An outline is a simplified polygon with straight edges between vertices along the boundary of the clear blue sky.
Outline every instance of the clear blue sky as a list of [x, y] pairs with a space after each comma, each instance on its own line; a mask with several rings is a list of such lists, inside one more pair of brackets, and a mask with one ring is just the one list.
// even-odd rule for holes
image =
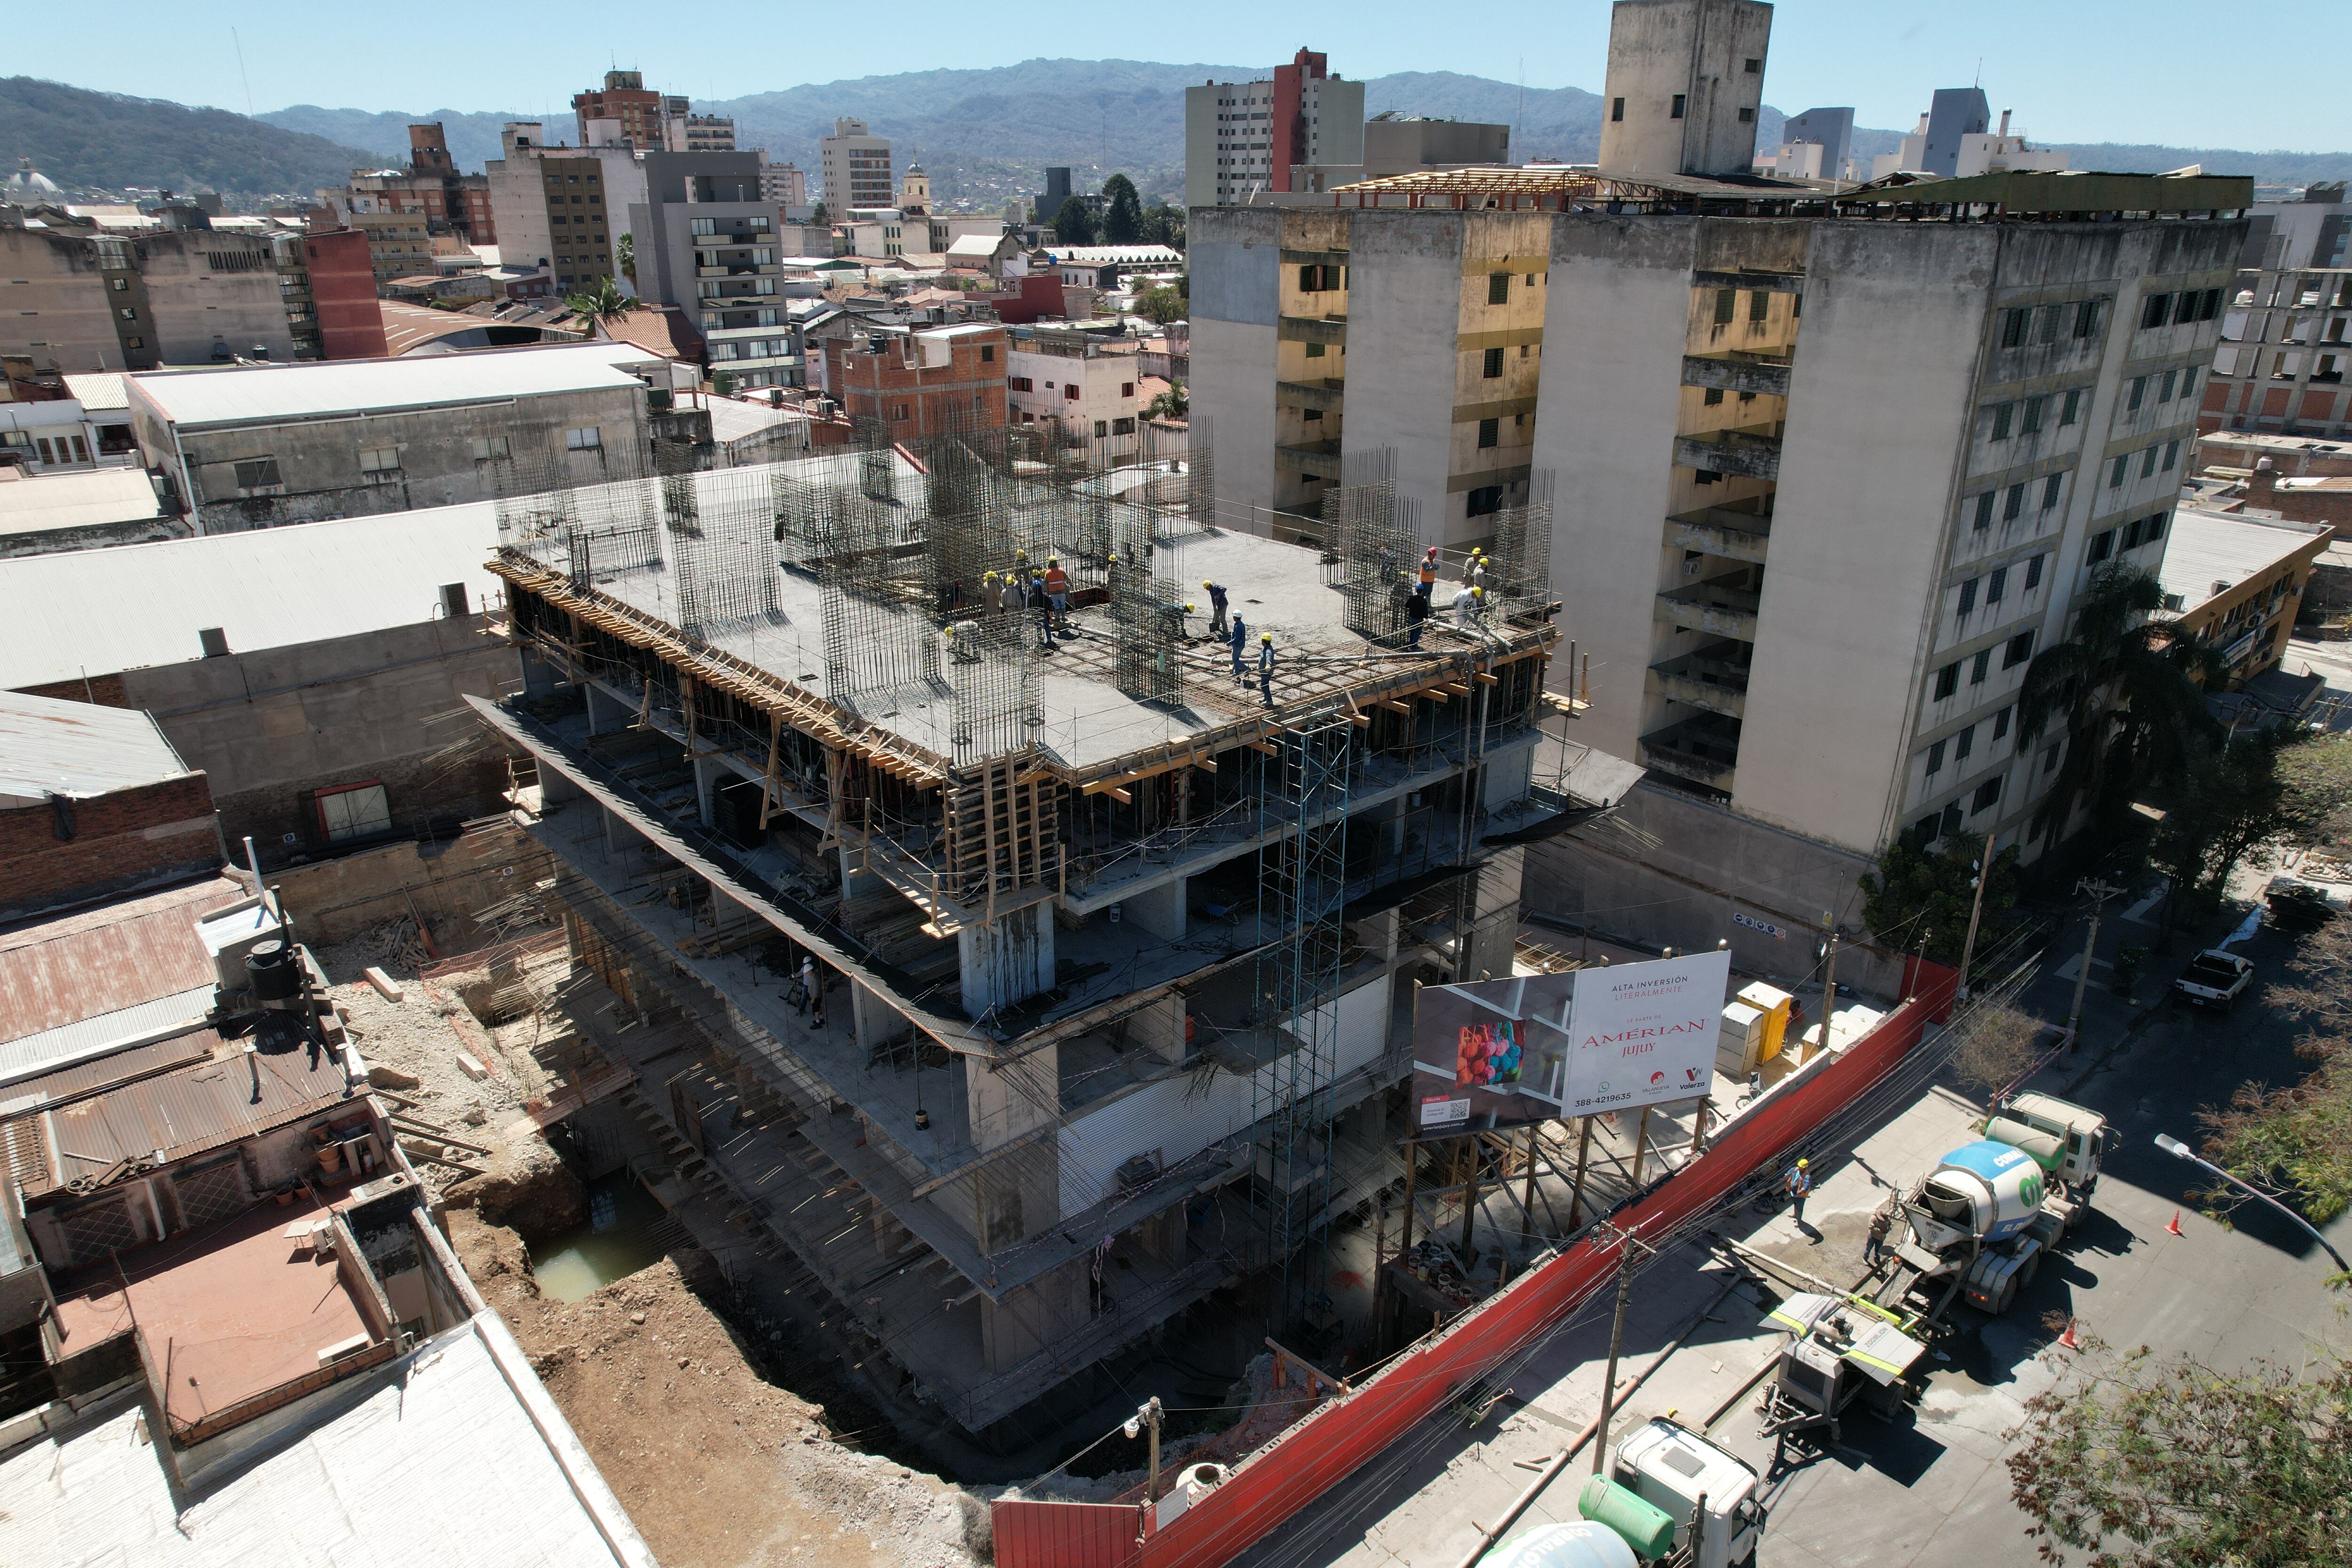
[[[1601, 88], [1609, 13], [1607, 0], [1469, 9], [1377, 0], [1331, 8], [1306, 35], [1288, 7], [1202, 0], [1156, 9], [898, 5], [808, 7], [769, 0], [682, 11], [584, 0], [533, 14], [497, 5], [480, 13], [344, 3], [317, 5], [134, 0], [104, 7], [26, 4], [10, 19], [5, 69], [90, 88], [240, 110], [267, 110], [299, 102], [373, 110], [560, 110], [614, 61], [646, 71], [649, 85], [703, 100], [900, 70], [1000, 66], [1045, 55], [1270, 65], [1304, 45], [1323, 49], [1342, 74], [1367, 79], [1400, 70], [1453, 70], [1538, 86]], [[1861, 124], [1907, 130], [1935, 89], [1979, 79], [1995, 107], [2014, 106], [2022, 129], [2042, 139], [2337, 152], [2352, 144], [2334, 67], [2352, 9], [2342, 0], [2282, 0], [2249, 8], [2186, 0], [1780, 0], [1768, 63], [1767, 100], [1785, 110], [1852, 103]], [[243, 79], [230, 29], [242, 35]]]

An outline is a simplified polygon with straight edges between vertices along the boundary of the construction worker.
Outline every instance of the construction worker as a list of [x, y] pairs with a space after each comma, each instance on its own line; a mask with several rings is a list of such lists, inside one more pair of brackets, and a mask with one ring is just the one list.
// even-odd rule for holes
[[984, 573], [981, 584], [979, 606], [983, 613], [993, 614], [1000, 609], [1000, 591], [998, 575], [992, 571]]
[[1262, 634], [1259, 640], [1258, 668], [1262, 698], [1265, 706], [1271, 707], [1271, 679], [1276, 659], [1273, 639], [1270, 634]]
[[1797, 1227], [1818, 1241], [1820, 1233], [1805, 1222], [1803, 1213], [1806, 1201], [1815, 1185], [1810, 1173], [1808, 1159], [1800, 1158], [1784, 1177], [1784, 1188], [1792, 1204], [1792, 1215]]
[[1115, 602], [1118, 595], [1121, 576], [1120, 559], [1115, 551], [1107, 556], [1106, 578], [1107, 591], [1110, 598]]
[[978, 664], [982, 662], [979, 639], [979, 626], [976, 621], [965, 620], [949, 623], [943, 629], [943, 637], [951, 663], [959, 664]]
[[1886, 1238], [1901, 1211], [1900, 1198], [1890, 1194], [1874, 1213], [1867, 1231], [1864, 1256], [1865, 1266], [1874, 1266], [1886, 1249]]
[[1246, 629], [1243, 617], [1236, 614], [1231, 617], [1228, 640], [1231, 653], [1232, 676], [1237, 684], [1244, 680], [1244, 660]]
[[1439, 551], [1437, 546], [1430, 546], [1427, 550], [1420, 564], [1418, 580], [1422, 592], [1426, 595], [1433, 594], [1439, 569]]
[[1420, 648], [1422, 637], [1431, 610], [1430, 598], [1426, 590], [1417, 589], [1409, 595], [1405, 607], [1405, 617], [1408, 629], [1408, 647], [1416, 649]]
[[1211, 607], [1210, 635], [1213, 637], [1224, 636], [1226, 629], [1228, 596], [1225, 586], [1213, 581], [1203, 580], [1202, 586], [1208, 595]]
[[1028, 608], [1035, 614], [1040, 628], [1044, 650], [1052, 651], [1054, 641], [1053, 608], [1042, 581], [1033, 579], [1028, 586], [1026, 603]]
[[1053, 611], [1056, 628], [1066, 633], [1069, 584], [1067, 575], [1055, 557], [1049, 557], [1043, 581], [1047, 598]]
[[1465, 582], [1457, 588], [1451, 600], [1451, 605], [1457, 627], [1467, 627], [1479, 606], [1480, 590]]
[[1473, 586], [1483, 589], [1488, 585], [1488, 562], [1483, 552], [1474, 555], [1469, 579]]
[[1026, 557], [1025, 550], [1016, 549], [1013, 567], [1011, 575], [1020, 593], [1020, 603], [1026, 605], [1034, 580], [1034, 574]]

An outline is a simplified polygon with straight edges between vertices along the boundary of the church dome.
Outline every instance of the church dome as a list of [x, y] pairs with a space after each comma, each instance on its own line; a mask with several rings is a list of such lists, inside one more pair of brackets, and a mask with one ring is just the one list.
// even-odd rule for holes
[[19, 205], [62, 195], [63, 192], [56, 183], [36, 170], [30, 158], [20, 158], [18, 171], [0, 184], [0, 200]]

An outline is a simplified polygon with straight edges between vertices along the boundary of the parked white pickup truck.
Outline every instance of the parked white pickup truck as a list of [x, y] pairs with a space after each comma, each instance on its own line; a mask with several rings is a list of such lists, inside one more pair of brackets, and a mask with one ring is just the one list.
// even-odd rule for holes
[[2201, 952], [2173, 984], [2177, 997], [2186, 1003], [2227, 1009], [2250, 984], [2255, 969], [2252, 962], [2242, 955], [2219, 948]]

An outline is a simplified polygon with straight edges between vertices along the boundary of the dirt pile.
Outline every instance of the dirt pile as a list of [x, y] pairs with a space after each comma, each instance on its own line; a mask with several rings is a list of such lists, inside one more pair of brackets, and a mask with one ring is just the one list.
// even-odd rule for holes
[[844, 1447], [830, 1436], [823, 1409], [760, 1378], [730, 1330], [689, 1287], [676, 1263], [666, 1260], [571, 1304], [541, 1296], [516, 1233], [460, 1212], [448, 1215], [453, 1243], [484, 1297], [503, 1317], [664, 1568], [752, 1568], [812, 1563], [844, 1568], [970, 1568], [987, 1560], [987, 1507], [975, 1496], [931, 1476]]

